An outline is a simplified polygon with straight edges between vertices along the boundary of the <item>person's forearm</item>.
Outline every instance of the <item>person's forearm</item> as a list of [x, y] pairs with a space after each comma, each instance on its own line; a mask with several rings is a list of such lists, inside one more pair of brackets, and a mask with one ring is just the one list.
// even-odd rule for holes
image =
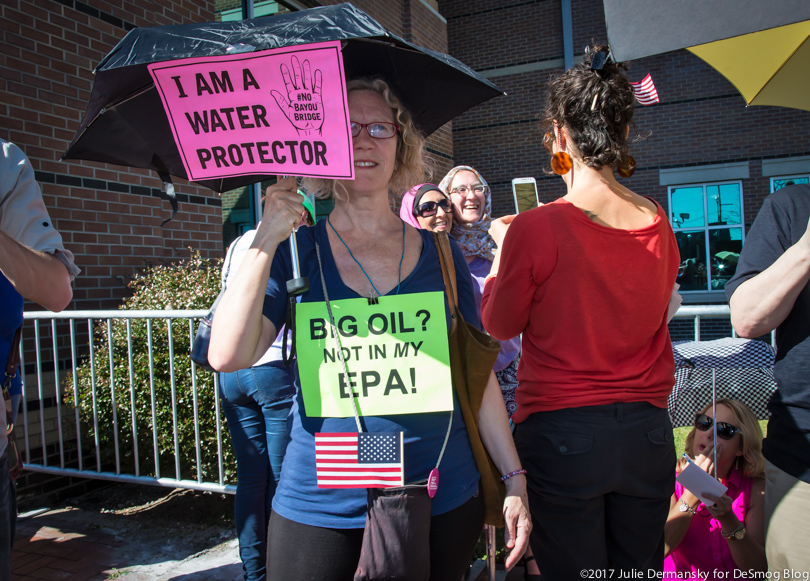
[[733, 327], [740, 336], [750, 338], [758, 337], [773, 330], [783, 322], [791, 311], [798, 296], [810, 279], [810, 256], [801, 241], [792, 246], [768, 268], [752, 278], [744, 282], [734, 291], [729, 302]]
[[[501, 474], [506, 474], [521, 468], [520, 460], [515, 449], [513, 437], [509, 428], [508, 417], [497, 379], [493, 371], [489, 379], [484, 395], [479, 413], [479, 430], [483, 443]], [[507, 487], [518, 482], [522, 482], [525, 490], [525, 478], [511, 478], [507, 481]]]
[[[672, 551], [678, 547], [687, 533], [691, 523], [692, 519], [696, 517], [692, 512], [681, 512], [680, 508], [681, 504], [680, 499], [672, 501], [668, 518], [665, 527], [665, 556], [668, 556]], [[691, 502], [685, 498], [683, 499], [694, 509], [698, 504], [697, 499], [693, 497], [695, 501]]]
[[724, 539], [728, 544], [733, 559], [738, 569], [746, 571], [750, 570], [759, 571], [767, 571], [768, 567], [766, 557], [765, 548], [753, 539], [747, 534], [742, 540], [728, 540]]
[[213, 367], [219, 371], [229, 372], [250, 367], [262, 356], [273, 342], [277, 329], [273, 328], [268, 332], [263, 321], [262, 312], [265, 294], [271, 266], [276, 247], [265, 249], [257, 248], [258, 244], [254, 241], [254, 246], [247, 251], [234, 278], [228, 285], [217, 307], [212, 325], [211, 342], [209, 348], [209, 361]]
[[0, 270], [12, 284], [19, 294], [49, 310], [56, 312], [63, 310], [69, 303], [72, 297], [72, 291], [70, 274], [64, 264], [57, 257], [23, 246], [0, 230]]
[[[735, 563], [740, 570], [767, 571], [767, 560], [764, 546], [757, 540], [753, 534], [749, 531], [741, 540], [733, 540], [723, 539], [728, 545], [730, 552]], [[721, 529], [723, 533], [729, 533], [735, 530], [741, 523], [734, 513], [730, 512], [725, 517], [720, 519]]]
[[[495, 373], [491, 371], [479, 413], [479, 432], [483, 442], [498, 470], [504, 475], [520, 470], [521, 466], [509, 426], [507, 413]], [[528, 547], [528, 536], [531, 530], [531, 520], [529, 512], [527, 489], [527, 480], [525, 474], [515, 474], [505, 480], [506, 490], [506, 497], [504, 501], [504, 509], [505, 531], [504, 536], [506, 547], [511, 550], [505, 562], [507, 570], [512, 568]]]

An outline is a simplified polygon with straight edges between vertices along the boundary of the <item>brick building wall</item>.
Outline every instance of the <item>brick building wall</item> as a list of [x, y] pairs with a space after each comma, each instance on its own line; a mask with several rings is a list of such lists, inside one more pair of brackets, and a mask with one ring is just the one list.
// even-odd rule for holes
[[[84, 272], [76, 279], [72, 309], [115, 308], [126, 294], [122, 281], [144, 265], [188, 257], [188, 246], [210, 257], [223, 255], [221, 198], [212, 191], [175, 179], [180, 209], [175, 219], [161, 227], [161, 222], [170, 216], [170, 204], [161, 198], [162, 183], [153, 172], [99, 163], [60, 160], [82, 119], [93, 81], [92, 69], [132, 28], [215, 20], [215, 10], [237, 6], [234, 2], [179, 0], [151, 2], [116, 0], [9, 0], [0, 4], [0, 125], [2, 137], [19, 145], [31, 159], [53, 221]], [[399, 36], [443, 52], [447, 50], [446, 22], [427, 0], [359, 0], [354, 3]], [[429, 150], [442, 176], [452, 164], [452, 136], [449, 124], [429, 139]]]
[[161, 228], [161, 222], [170, 216], [170, 205], [159, 197], [161, 181], [150, 172], [97, 163], [59, 160], [71, 141], [82, 118], [93, 83], [92, 68], [134, 27], [213, 20], [213, 1], [186, 0], [167, 2], [48, 0], [37, 1], [9, 0], [0, 6], [0, 126], [4, 138], [20, 146], [30, 158], [52, 218], [67, 247], [72, 250], [83, 273], [76, 279], [72, 309], [115, 308], [126, 293], [121, 280], [145, 264], [188, 256], [187, 247], [198, 249], [208, 256], [221, 255], [220, 201], [212, 191], [177, 180], [179, 212], [175, 219]]
[[[92, 68], [132, 27], [214, 20], [216, 3], [179, 0], [162, 2], [50, 0], [9, 0], [0, 5], [0, 122], [4, 137], [20, 145], [31, 159], [54, 221], [84, 272], [76, 282], [73, 308], [115, 307], [126, 293], [120, 281], [141, 265], [185, 257], [189, 246], [210, 257], [223, 255], [221, 199], [209, 190], [176, 180], [181, 212], [163, 228], [160, 223], [171, 214], [169, 204], [160, 197], [161, 183], [153, 173], [103, 164], [60, 160], [81, 120], [92, 85]], [[355, 3], [399, 36], [424, 46], [451, 54], [488, 77], [508, 93], [475, 108], [431, 135], [427, 147], [436, 168], [434, 178], [437, 182], [453, 164], [475, 165], [492, 185], [495, 215], [512, 211], [511, 178], [529, 176], [537, 178], [541, 201], [549, 201], [565, 193], [561, 179], [545, 173], [549, 162], [536, 124], [549, 78], [564, 67], [561, 0], [515, 0], [498, 3], [488, 0], [359, 0]], [[639, 193], [652, 196], [667, 208], [667, 188], [658, 184], [660, 170], [747, 161], [751, 176], [743, 181], [744, 221], [749, 226], [769, 190], [769, 179], [762, 176], [761, 161], [809, 154], [810, 113], [774, 107], [746, 107], [734, 88], [720, 75], [686, 50], [630, 62], [629, 77], [635, 81], [652, 72], [662, 102], [652, 107], [636, 107], [636, 125], [643, 138], [630, 144], [639, 166], [635, 175], [624, 183]], [[578, 57], [587, 42], [607, 39], [600, 0], [582, 0], [572, 3], [573, 45]]]
[[[564, 57], [561, 0], [509, 0], [497, 3], [487, 0], [439, 0], [439, 10], [447, 20], [449, 53], [483, 74], [508, 93], [472, 110], [453, 121], [454, 162], [475, 166], [492, 185], [494, 213], [500, 215], [512, 212], [511, 178], [532, 176], [537, 180], [540, 199], [545, 203], [565, 194], [565, 186], [559, 178], [547, 175], [549, 157], [543, 148], [537, 122], [549, 77], [562, 71]], [[769, 178], [762, 177], [761, 160], [810, 155], [810, 113], [778, 107], [747, 107], [735, 88], [712, 68], [687, 51], [681, 50], [629, 62], [629, 80], [640, 81], [649, 71], [652, 75], [662, 103], [636, 109], [635, 122], [643, 139], [631, 143], [631, 152], [639, 165], [634, 177], [622, 181], [639, 194], [651, 196], [668, 209], [667, 187], [659, 184], [659, 170], [745, 161], [749, 163], [750, 177], [743, 180], [744, 216], [747, 231], [769, 190]], [[601, 0], [579, 0], [571, 3], [574, 54], [580, 57], [587, 43], [607, 41]]]

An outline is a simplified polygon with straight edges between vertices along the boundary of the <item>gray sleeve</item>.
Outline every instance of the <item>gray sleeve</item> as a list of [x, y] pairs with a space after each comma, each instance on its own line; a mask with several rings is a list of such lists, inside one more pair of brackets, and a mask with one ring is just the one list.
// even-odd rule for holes
[[0, 230], [21, 244], [33, 249], [50, 254], [54, 254], [64, 263], [72, 278], [81, 271], [74, 265], [74, 255], [64, 248], [61, 235], [54, 227], [44, 203], [39, 186], [35, 179], [33, 168], [24, 154], [16, 145], [0, 140]]

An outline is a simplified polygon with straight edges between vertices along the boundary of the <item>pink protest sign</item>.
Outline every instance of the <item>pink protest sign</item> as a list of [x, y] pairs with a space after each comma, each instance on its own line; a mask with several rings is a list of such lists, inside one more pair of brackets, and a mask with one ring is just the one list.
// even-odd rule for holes
[[179, 151], [190, 181], [245, 175], [287, 175], [350, 179], [354, 178], [351, 133], [339, 40], [242, 54], [192, 58], [153, 64], [148, 67], [162, 100]]

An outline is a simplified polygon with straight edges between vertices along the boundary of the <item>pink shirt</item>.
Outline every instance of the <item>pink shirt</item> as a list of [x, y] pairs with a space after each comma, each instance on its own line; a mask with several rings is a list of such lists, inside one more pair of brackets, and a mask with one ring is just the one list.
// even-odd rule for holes
[[[715, 518], [700, 516], [709, 512], [701, 502], [697, 507], [699, 514], [692, 517], [690, 526], [682, 541], [665, 560], [665, 572], [680, 572], [679, 579], [707, 579], [724, 578], [732, 578], [729, 572], [738, 570], [728, 547], [728, 541], [721, 536], [721, 524]], [[744, 522], [749, 507], [752, 487], [754, 479], [746, 477], [735, 467], [724, 483], [728, 488], [727, 494], [732, 500], [732, 510], [740, 521]], [[676, 483], [675, 497], [680, 498], [684, 489], [680, 484]], [[724, 572], [723, 577], [719, 576], [715, 572]], [[684, 575], [691, 572], [691, 578]], [[703, 577], [698, 577], [699, 572]]]

